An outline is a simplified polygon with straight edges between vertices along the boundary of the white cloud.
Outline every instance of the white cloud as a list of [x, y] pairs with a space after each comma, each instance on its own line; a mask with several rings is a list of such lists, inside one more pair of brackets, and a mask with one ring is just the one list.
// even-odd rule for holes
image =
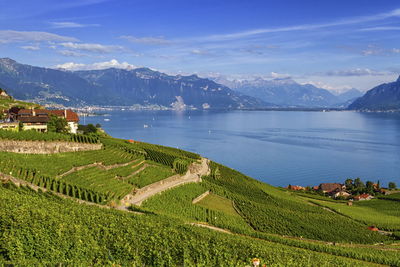
[[396, 48], [394, 48], [390, 51], [392, 51], [392, 53], [397, 53], [395, 54], [400, 53], [400, 49]]
[[315, 86], [315, 87], [324, 89], [332, 91], [339, 93], [342, 93], [349, 90], [353, 88], [352, 86], [348, 85], [333, 86], [333, 85], [319, 81], [314, 81], [308, 80], [310, 81], [302, 82], [300, 83], [303, 85], [310, 84]]
[[400, 17], [400, 9], [395, 9], [389, 12], [376, 14], [368, 16], [357, 17], [339, 20], [328, 23], [296, 25], [284, 27], [276, 28], [263, 28], [233, 33], [225, 34], [219, 34], [207, 36], [199, 39], [213, 41], [220, 41], [225, 40], [236, 39], [258, 35], [268, 33], [286, 32], [293, 31], [302, 31], [313, 30], [331, 27], [340, 26], [350, 25], [382, 20], [395, 17]]
[[400, 27], [394, 26], [385, 26], [381, 27], [373, 27], [360, 29], [360, 31], [395, 31], [400, 30]]
[[386, 75], [387, 73], [377, 71], [366, 68], [356, 68], [354, 69], [342, 70], [338, 70], [328, 71], [324, 73], [322, 73], [322, 75], [331, 76], [377, 76]]
[[50, 22], [52, 28], [79, 28], [88, 27], [92, 27], [101, 26], [98, 24], [82, 24], [74, 22]]
[[72, 71], [81, 70], [98, 70], [112, 68], [126, 69], [129, 70], [137, 68], [137, 66], [130, 64], [126, 62], [119, 62], [115, 59], [112, 59], [112, 60], [104, 62], [100, 62], [89, 64], [88, 64], [69, 62], [62, 64], [56, 65], [55, 68], [68, 70]]
[[19, 47], [25, 50], [35, 51], [40, 50], [40, 47], [38, 45], [32, 46], [33, 45], [29, 45], [25, 46], [21, 46]]
[[33, 31], [24, 31], [4, 30], [0, 30], [0, 44], [3, 43], [27, 42], [43, 42], [47, 41], [48, 42], [52, 41], [59, 42], [64, 42], [77, 41], [77, 39], [73, 37], [63, 36], [47, 32]]
[[66, 48], [71, 49], [96, 53], [110, 53], [116, 51], [121, 51], [125, 49], [121, 46], [111, 45], [106, 45], [90, 43], [79, 43], [67, 42], [65, 43], [60, 43], [60, 45]]
[[168, 40], [163, 37], [137, 37], [133, 36], [125, 35], [124, 36], [120, 36], [121, 39], [124, 39], [130, 42], [135, 43], [151, 45], [170, 45], [172, 42], [169, 40]]
[[268, 75], [266, 76], [269, 78], [275, 78], [273, 79], [280, 78], [288, 78], [292, 77], [288, 74], [279, 73], [275, 72], [272, 72]]
[[209, 51], [206, 50], [194, 49], [191, 51], [191, 54], [198, 55], [208, 55], [210, 54]]
[[60, 50], [62, 51], [58, 51], [58, 53], [65, 56], [74, 57], [79, 57], [88, 56], [82, 53], [77, 52], [69, 50]]

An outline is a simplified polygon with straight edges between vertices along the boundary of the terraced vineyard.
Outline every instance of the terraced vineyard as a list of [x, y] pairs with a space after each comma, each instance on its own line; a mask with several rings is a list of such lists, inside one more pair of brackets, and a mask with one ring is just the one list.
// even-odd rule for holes
[[[143, 187], [171, 176], [186, 173], [190, 164], [200, 159], [198, 155], [176, 149], [142, 143], [129, 143], [123, 140], [103, 136], [98, 139], [103, 145], [103, 150], [42, 155], [19, 154], [0, 152], [0, 172], [7, 174], [57, 194], [36, 192], [26, 187], [16, 188], [8, 183], [0, 186], [0, 263], [17, 263], [21, 265], [52, 264], [59, 263], [89, 265], [173, 265], [204, 266], [217, 265], [242, 266], [250, 263], [251, 258], [258, 257], [269, 266], [285, 266], [289, 265], [308, 266], [367, 266], [377, 264], [400, 266], [400, 247], [392, 244], [398, 235], [386, 236], [367, 230], [367, 226], [372, 223], [380, 225], [390, 217], [386, 228], [398, 231], [399, 202], [391, 200], [377, 200], [355, 204], [349, 212], [342, 210], [343, 203], [299, 195], [264, 184], [227, 167], [211, 162], [211, 175], [201, 177], [203, 182], [185, 184], [163, 192], [146, 200], [141, 207], [132, 207], [143, 214], [137, 215], [126, 212], [100, 208], [114, 206], [115, 202]], [[98, 207], [79, 204], [71, 199], [82, 199], [81, 203], [95, 202]], [[196, 203], [191, 202], [206, 191], [212, 192]], [[223, 233], [198, 227], [199, 224], [216, 227], [212, 229], [227, 232]], [[337, 209], [337, 213], [321, 208], [322, 204]], [[366, 212], [371, 213], [362, 220], [357, 219]], [[373, 245], [382, 242], [386, 245]]]
[[66, 134], [50, 132], [43, 133], [32, 130], [16, 132], [5, 130], [0, 130], [0, 139], [14, 140], [25, 141], [59, 141], [72, 142], [85, 143], [94, 144], [99, 142], [98, 136], [92, 136], [77, 134]]

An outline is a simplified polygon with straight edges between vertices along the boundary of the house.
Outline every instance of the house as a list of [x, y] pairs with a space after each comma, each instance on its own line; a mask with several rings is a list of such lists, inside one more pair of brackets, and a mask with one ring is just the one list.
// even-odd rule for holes
[[351, 194], [343, 190], [337, 190], [333, 192], [331, 193], [333, 193], [333, 197], [336, 198], [343, 197], [341, 198], [346, 198], [346, 199], [350, 197], [351, 195]]
[[48, 113], [54, 115], [58, 117], [65, 118], [67, 122], [70, 129], [70, 132], [76, 134], [78, 129], [79, 116], [74, 112], [72, 110], [68, 110], [66, 109], [64, 110], [48, 110]]
[[305, 187], [294, 185], [296, 186], [290, 185], [287, 187], [287, 189], [297, 191], [301, 190], [305, 190], [306, 188]]
[[345, 189], [344, 185], [337, 183], [321, 183], [318, 189], [325, 193], [331, 194], [332, 193], [339, 190], [339, 191], [343, 191], [341, 190]]
[[[47, 123], [49, 122], [51, 114], [61, 118], [65, 118], [69, 127], [71, 133], [76, 134], [78, 127], [79, 117], [76, 113], [71, 110], [57, 110], [35, 109], [21, 109], [17, 111], [17, 115], [15, 120], [21, 122], [24, 130], [34, 130], [42, 132], [47, 132]], [[11, 109], [9, 114], [12, 114]]]
[[22, 123], [23, 127], [23, 130], [34, 130], [40, 132], [47, 132], [47, 124], [49, 120], [49, 117], [47, 116], [25, 116], [17, 118], [19, 119], [17, 120]]
[[369, 200], [374, 198], [374, 197], [368, 194], [364, 193], [365, 194], [362, 194], [353, 198], [355, 201]]

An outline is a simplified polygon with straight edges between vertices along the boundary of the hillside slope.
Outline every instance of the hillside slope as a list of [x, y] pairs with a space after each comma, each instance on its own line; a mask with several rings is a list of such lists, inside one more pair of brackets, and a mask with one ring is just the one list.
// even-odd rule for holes
[[[123, 264], [175, 266], [179, 265], [198, 266], [247, 264], [254, 257], [260, 257], [263, 263], [270, 265], [296, 265], [307, 266], [311, 260], [315, 265], [366, 266], [377, 264], [398, 265], [400, 261], [398, 248], [385, 245], [373, 246], [369, 244], [394, 242], [394, 238], [367, 230], [367, 224], [311, 204], [308, 200], [286, 191], [265, 184], [224, 166], [213, 162], [209, 163], [210, 173], [190, 183], [170, 189], [146, 199], [141, 207], [120, 205], [126, 203], [122, 200], [146, 187], [161, 183], [170, 177], [181, 176], [192, 171], [190, 166], [204, 160], [198, 154], [167, 147], [144, 143], [133, 143], [101, 135], [99, 139], [103, 146], [103, 150], [40, 155], [0, 152], [0, 179], [3, 183], [0, 187], [0, 225], [0, 263], [18, 263], [22, 265], [33, 265], [39, 262], [93, 265]], [[210, 192], [197, 202], [192, 201], [206, 192]], [[197, 225], [212, 226], [210, 230], [197, 227]], [[17, 139], [17, 135], [8, 135], [2, 138]], [[325, 242], [336, 242], [341, 244], [333, 246]], [[16, 188], [10, 181], [24, 186]], [[398, 230], [396, 223], [392, 229]]]
[[352, 103], [349, 107], [350, 110], [399, 110], [400, 108], [400, 76], [395, 82], [382, 84], [368, 91], [363, 97], [359, 98]]

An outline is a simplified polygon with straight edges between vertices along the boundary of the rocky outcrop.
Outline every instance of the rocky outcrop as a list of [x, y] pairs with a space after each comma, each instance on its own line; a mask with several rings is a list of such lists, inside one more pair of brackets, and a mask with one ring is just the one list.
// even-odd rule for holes
[[69, 142], [63, 142], [59, 141], [55, 142], [39, 141], [30, 141], [8, 140], [0, 140], [0, 151], [7, 152], [21, 153], [32, 154], [49, 154], [67, 152], [74, 152], [83, 151], [98, 150], [102, 148], [102, 144], [92, 144]]

